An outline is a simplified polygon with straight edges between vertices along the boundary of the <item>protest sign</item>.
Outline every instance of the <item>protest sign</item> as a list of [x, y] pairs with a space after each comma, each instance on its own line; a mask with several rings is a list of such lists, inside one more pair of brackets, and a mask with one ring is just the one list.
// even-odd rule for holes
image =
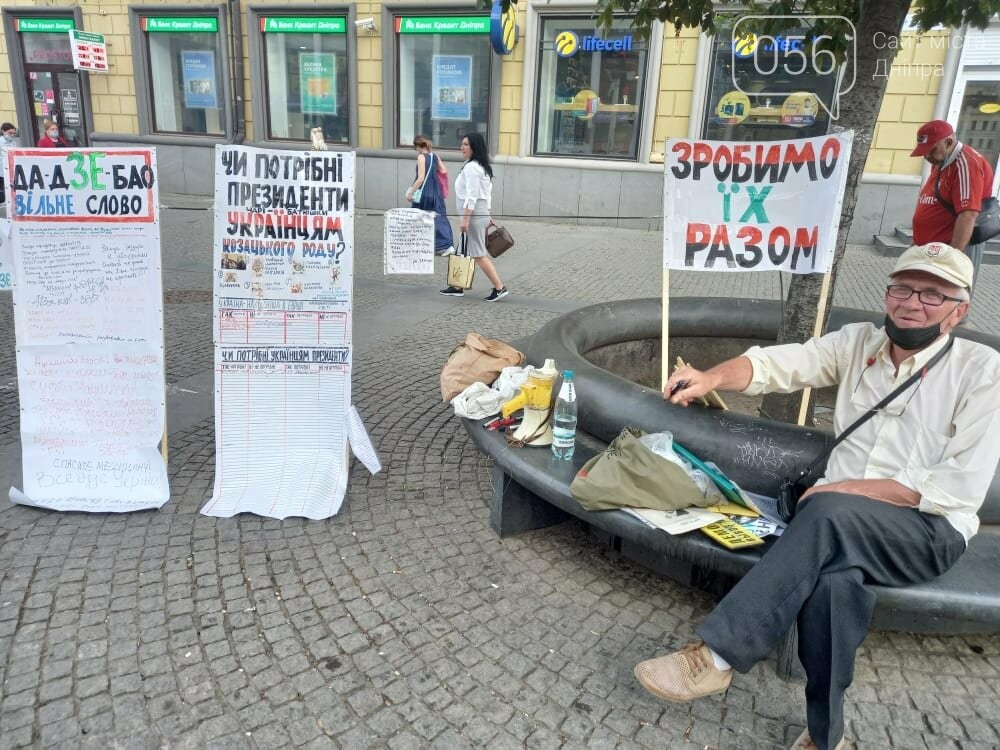
[[213, 495], [201, 511], [206, 515], [227, 517], [244, 511], [275, 518], [298, 516], [319, 519], [336, 514], [344, 498], [347, 475], [347, 415], [351, 402], [354, 168], [353, 153], [270, 150], [239, 146], [216, 147], [214, 287], [216, 474]]
[[157, 446], [165, 427], [163, 321], [157, 171], [153, 149], [18, 150], [9, 151], [11, 241], [15, 268], [14, 293], [24, 492], [11, 488], [11, 501], [58, 510], [118, 512], [160, 507], [169, 499], [166, 466]]
[[829, 271], [834, 253], [853, 135], [849, 132], [805, 139], [764, 142], [732, 142], [667, 139], [665, 150], [664, 225], [664, 269], [741, 272], [746, 271], [779, 270], [800, 274]]
[[408, 208], [393, 208], [384, 213], [384, 274], [434, 274], [434, 214], [420, 209]]

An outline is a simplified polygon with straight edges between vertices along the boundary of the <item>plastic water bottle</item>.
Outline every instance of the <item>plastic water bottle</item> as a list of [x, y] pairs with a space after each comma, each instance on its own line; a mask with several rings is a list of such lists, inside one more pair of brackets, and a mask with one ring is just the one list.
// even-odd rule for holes
[[553, 416], [553, 439], [551, 447], [552, 453], [555, 458], [561, 460], [570, 460], [574, 454], [575, 444], [575, 435], [577, 423], [577, 408], [573, 371], [567, 370], [563, 374], [563, 381], [555, 404]]

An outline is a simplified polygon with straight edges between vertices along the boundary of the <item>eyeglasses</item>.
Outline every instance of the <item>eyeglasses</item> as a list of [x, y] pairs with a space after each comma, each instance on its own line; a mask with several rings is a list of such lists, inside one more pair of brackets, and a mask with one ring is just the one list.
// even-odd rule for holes
[[964, 302], [965, 299], [949, 296], [934, 290], [917, 290], [907, 286], [894, 284], [886, 286], [886, 292], [889, 297], [899, 300], [909, 300], [915, 292], [920, 302], [925, 305], [935, 307], [941, 306], [945, 301]]

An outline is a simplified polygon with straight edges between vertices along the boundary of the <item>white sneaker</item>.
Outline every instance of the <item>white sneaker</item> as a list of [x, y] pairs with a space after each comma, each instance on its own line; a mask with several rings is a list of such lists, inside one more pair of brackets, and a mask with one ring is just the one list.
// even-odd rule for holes
[[451, 246], [446, 249], [439, 251], [435, 251], [435, 254], [441, 257], [446, 257], [456, 253], [455, 247]]

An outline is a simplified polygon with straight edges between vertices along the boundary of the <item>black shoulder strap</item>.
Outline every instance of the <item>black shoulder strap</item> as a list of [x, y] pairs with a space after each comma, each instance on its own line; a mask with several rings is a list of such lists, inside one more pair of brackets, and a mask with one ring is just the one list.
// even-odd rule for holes
[[805, 478], [826, 461], [833, 449], [882, 409], [922, 377], [947, 354], [954, 342], [954, 337], [949, 337], [948, 342], [927, 363], [873, 407], [845, 429], [824, 452], [810, 463], [799, 475], [796, 480], [798, 482]]
[[954, 208], [953, 204], [943, 198], [939, 190], [939, 185], [941, 177], [941, 168], [937, 167], [937, 173], [934, 188], [936, 198], [940, 204], [946, 208], [952, 215], [957, 216], [957, 213]]

